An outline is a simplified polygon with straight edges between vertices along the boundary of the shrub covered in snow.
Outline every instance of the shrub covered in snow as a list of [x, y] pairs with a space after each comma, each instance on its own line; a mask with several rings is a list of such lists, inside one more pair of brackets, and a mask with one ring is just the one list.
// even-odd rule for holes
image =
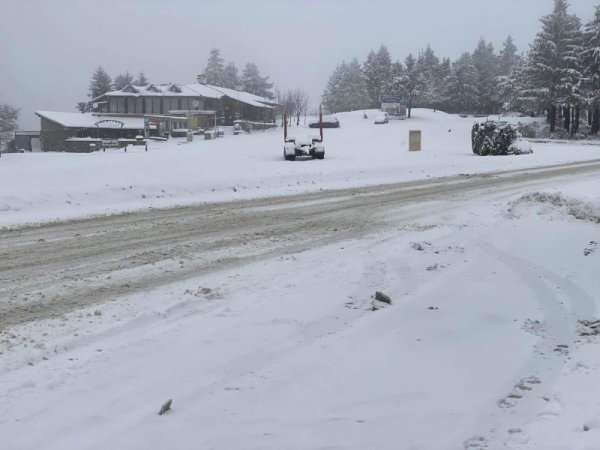
[[516, 126], [512, 124], [503, 124], [492, 121], [488, 121], [480, 123], [474, 123], [472, 130], [472, 149], [474, 153], [481, 156], [494, 155], [512, 155], [532, 153], [531, 146], [524, 142], [519, 140], [521, 136], [518, 131]]

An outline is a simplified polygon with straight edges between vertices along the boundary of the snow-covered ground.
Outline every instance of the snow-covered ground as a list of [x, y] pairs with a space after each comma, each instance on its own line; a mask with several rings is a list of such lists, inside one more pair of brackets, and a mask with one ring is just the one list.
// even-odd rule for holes
[[[341, 129], [325, 129], [326, 160], [321, 161], [305, 161], [287, 162], [283, 161], [283, 136], [280, 130], [237, 136], [227, 135], [225, 139], [206, 141], [198, 139], [189, 144], [183, 139], [174, 139], [167, 143], [150, 143], [148, 153], [140, 147], [130, 147], [128, 151], [117, 150], [87, 154], [47, 153], [5, 154], [0, 161], [0, 225], [25, 223], [151, 207], [164, 207], [201, 202], [287, 194], [318, 190], [396, 182], [437, 176], [528, 167], [540, 165], [600, 158], [600, 146], [533, 143], [534, 154], [526, 156], [482, 159], [471, 152], [470, 129], [475, 119], [416, 109], [412, 119], [381, 125], [373, 124], [376, 111], [367, 111], [369, 118], [364, 120], [362, 111], [338, 114]], [[422, 130], [423, 152], [408, 152], [408, 132], [412, 129]], [[318, 130], [292, 127], [289, 134], [318, 134]]]
[[[600, 181], [597, 176], [584, 176], [533, 191], [477, 197], [442, 209], [418, 205], [423, 219], [405, 223], [405, 209], [390, 209], [385, 216], [391, 228], [369, 236], [198, 277], [106, 303], [56, 319], [22, 325], [0, 332], [0, 437], [8, 450], [59, 449], [421, 449], [596, 449], [600, 447], [600, 344], [592, 328], [577, 321], [596, 319], [600, 298]], [[327, 158], [323, 161], [283, 162], [279, 134], [267, 133], [212, 142], [152, 147], [148, 153], [134, 151], [84, 155], [14, 155], [0, 162], [15, 169], [2, 201], [15, 206], [0, 213], [4, 224], [140, 207], [398, 181], [447, 174], [477, 172], [598, 158], [600, 148], [542, 144], [534, 146], [534, 155], [484, 158], [472, 156], [468, 143], [469, 120], [418, 110], [415, 120], [376, 126], [361, 119], [362, 112], [339, 115], [343, 129], [326, 131]], [[424, 131], [424, 152], [407, 153], [408, 128]], [[373, 311], [375, 290], [391, 296], [393, 305]], [[158, 410], [166, 399], [173, 399], [172, 410], [159, 417]], [[62, 174], [52, 185], [53, 170]]]

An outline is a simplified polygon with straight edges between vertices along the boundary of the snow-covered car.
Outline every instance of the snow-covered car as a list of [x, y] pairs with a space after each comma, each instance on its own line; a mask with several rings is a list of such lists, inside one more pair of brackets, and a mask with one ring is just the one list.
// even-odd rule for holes
[[374, 123], [377, 124], [385, 124], [389, 122], [389, 120], [387, 112], [380, 112], [376, 115]]
[[[339, 121], [336, 117], [332, 116], [323, 116], [323, 128], [339, 128], [340, 126]], [[320, 121], [317, 117], [317, 119], [311, 120], [309, 123], [309, 127], [312, 128], [319, 128], [320, 126]]]
[[296, 157], [300, 157], [304, 156], [313, 158], [314, 159], [324, 159], [325, 155], [325, 149], [322, 143], [322, 138], [319, 136], [303, 136], [298, 138], [289, 136], [291, 137], [285, 137], [284, 152], [284, 159], [293, 161]]
[[288, 117], [286, 112], [283, 117], [284, 127], [284, 149], [283, 156], [286, 161], [292, 161], [296, 159], [296, 157], [310, 157], [314, 159], [324, 159], [325, 155], [325, 149], [323, 143], [323, 135], [324, 121], [321, 111], [319, 114], [319, 119], [316, 123], [320, 131], [318, 136], [308, 136], [296, 137], [288, 136]]

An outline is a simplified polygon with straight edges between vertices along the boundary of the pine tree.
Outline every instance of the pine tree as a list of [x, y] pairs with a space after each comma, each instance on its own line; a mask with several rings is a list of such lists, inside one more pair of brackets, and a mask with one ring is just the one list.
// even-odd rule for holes
[[363, 74], [366, 84], [370, 102], [370, 107], [377, 108], [380, 103], [379, 99], [381, 95], [389, 94], [392, 83], [392, 63], [389, 51], [385, 45], [381, 45], [377, 53], [371, 50], [362, 68]]
[[503, 44], [503, 47], [500, 53], [498, 69], [498, 74], [501, 76], [510, 76], [513, 70], [519, 62], [519, 57], [517, 53], [517, 49], [511, 36], [509, 34]]
[[581, 53], [584, 69], [585, 85], [586, 87], [585, 92], [587, 103], [590, 107], [591, 125], [591, 134], [597, 134], [600, 130], [600, 3], [595, 8], [595, 14], [592, 20], [586, 26], [584, 36], [585, 45]]
[[6, 147], [10, 140], [14, 138], [14, 132], [17, 128], [17, 122], [19, 110], [13, 106], [9, 104], [0, 104], [0, 152]]
[[452, 109], [458, 112], [471, 112], [475, 110], [479, 103], [479, 92], [477, 87], [478, 81], [478, 72], [474, 65], [471, 53], [465, 52], [452, 64], [452, 71], [447, 80], [446, 85], [446, 97], [448, 102], [452, 105]]
[[450, 58], [445, 57], [447, 58], [443, 58], [439, 65], [438, 74], [438, 81], [435, 87], [436, 91], [434, 94], [436, 101], [434, 108], [442, 109], [448, 111], [452, 109], [448, 101], [447, 96], [447, 90], [446, 85], [450, 76], [452, 72], [452, 64]]
[[140, 71], [137, 78], [134, 80], [133, 84], [136, 86], [146, 86], [149, 84], [149, 80], [146, 77], [143, 71]]
[[221, 56], [220, 50], [214, 47], [210, 52], [209, 58], [207, 64], [203, 74], [205, 82], [210, 85], [218, 86], [223, 87], [224, 82], [225, 78], [225, 71], [224, 60]]
[[420, 104], [425, 107], [432, 107], [439, 102], [439, 84], [442, 82], [439, 76], [440, 68], [440, 64], [439, 59], [428, 44], [424, 51], [420, 51], [416, 63], [417, 70], [423, 80], [423, 84], [419, 98]]
[[551, 134], [555, 131], [557, 112], [558, 107], [566, 107], [565, 124], [573, 132], [571, 117], [573, 106], [577, 107], [581, 99], [580, 89], [582, 76], [580, 65], [580, 58], [582, 38], [580, 27], [580, 21], [577, 16], [568, 14], [568, 5], [566, 0], [555, 0], [553, 12], [541, 18], [542, 28], [531, 45], [528, 53], [525, 86], [522, 96], [537, 103], [538, 107], [547, 111]]
[[88, 96], [92, 100], [112, 90], [112, 82], [111, 78], [105, 70], [99, 65], [92, 76], [89, 87], [89, 92]]
[[501, 75], [497, 77], [497, 85], [500, 102], [499, 107], [502, 111], [517, 110], [523, 111], [527, 110], [531, 111], [535, 111], [536, 107], [528, 98], [523, 98], [521, 94], [525, 89], [526, 61], [522, 58], [518, 58], [516, 64], [511, 70], [510, 75]]
[[114, 89], [117, 90], [121, 90], [130, 84], [133, 83], [134, 79], [132, 75], [127, 71], [125, 72], [127, 73], [117, 75], [114, 80]]
[[476, 86], [479, 94], [478, 104], [478, 108], [480, 112], [488, 114], [494, 113], [497, 109], [499, 98], [497, 93], [498, 89], [496, 83], [496, 78], [498, 74], [497, 58], [495, 56], [493, 47], [491, 43], [486, 43], [485, 39], [481, 38], [476, 48], [473, 53], [472, 58], [473, 65], [477, 72], [477, 82]]
[[357, 59], [355, 58], [349, 63], [343, 62], [337, 66], [333, 73], [330, 77], [325, 91], [322, 98], [323, 104], [326, 110], [332, 113], [344, 111], [360, 110], [369, 107], [370, 103], [370, 99], [365, 79]]
[[247, 63], [242, 74], [241, 82], [244, 91], [266, 98], [273, 98], [272, 90], [273, 84], [268, 81], [269, 77], [265, 77], [261, 76], [258, 67], [253, 63]]
[[410, 118], [413, 105], [422, 93], [424, 88], [426, 88], [426, 79], [417, 66], [417, 61], [412, 54], [409, 54], [405, 60], [404, 69], [398, 77], [394, 78], [393, 85], [393, 91], [400, 93], [405, 97], [407, 106], [407, 117]]
[[376, 108], [379, 102], [380, 88], [378, 67], [377, 54], [372, 49], [367, 56], [367, 58], [363, 65], [362, 69], [366, 84], [369, 97], [369, 108]]
[[233, 89], [237, 89], [240, 85], [240, 79], [236, 65], [232, 62], [228, 62], [224, 69], [224, 79], [222, 87]]

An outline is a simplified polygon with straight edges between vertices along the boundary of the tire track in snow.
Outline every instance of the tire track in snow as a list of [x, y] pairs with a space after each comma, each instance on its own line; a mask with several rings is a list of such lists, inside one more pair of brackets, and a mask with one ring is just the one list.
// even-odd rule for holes
[[[528, 442], [528, 438], [522, 431], [523, 426], [548, 415], [555, 416], [560, 404], [553, 394], [553, 385], [566, 362], [565, 357], [564, 345], [572, 345], [577, 338], [577, 320], [592, 317], [596, 309], [594, 300], [583, 290], [567, 279], [525, 258], [510, 254], [485, 242], [478, 241], [479, 245], [521, 278], [524, 284], [529, 287], [539, 304], [544, 315], [544, 330], [540, 335], [540, 341], [535, 345], [529, 362], [523, 369], [520, 376], [516, 377], [512, 387], [507, 387], [507, 395], [499, 399], [496, 405], [485, 418], [480, 421], [476, 427], [486, 432], [466, 440], [464, 444], [464, 449], [489, 449], [488, 444], [497, 444], [501, 442], [502, 448], [515, 448]], [[551, 408], [553, 412], [543, 413]]]

